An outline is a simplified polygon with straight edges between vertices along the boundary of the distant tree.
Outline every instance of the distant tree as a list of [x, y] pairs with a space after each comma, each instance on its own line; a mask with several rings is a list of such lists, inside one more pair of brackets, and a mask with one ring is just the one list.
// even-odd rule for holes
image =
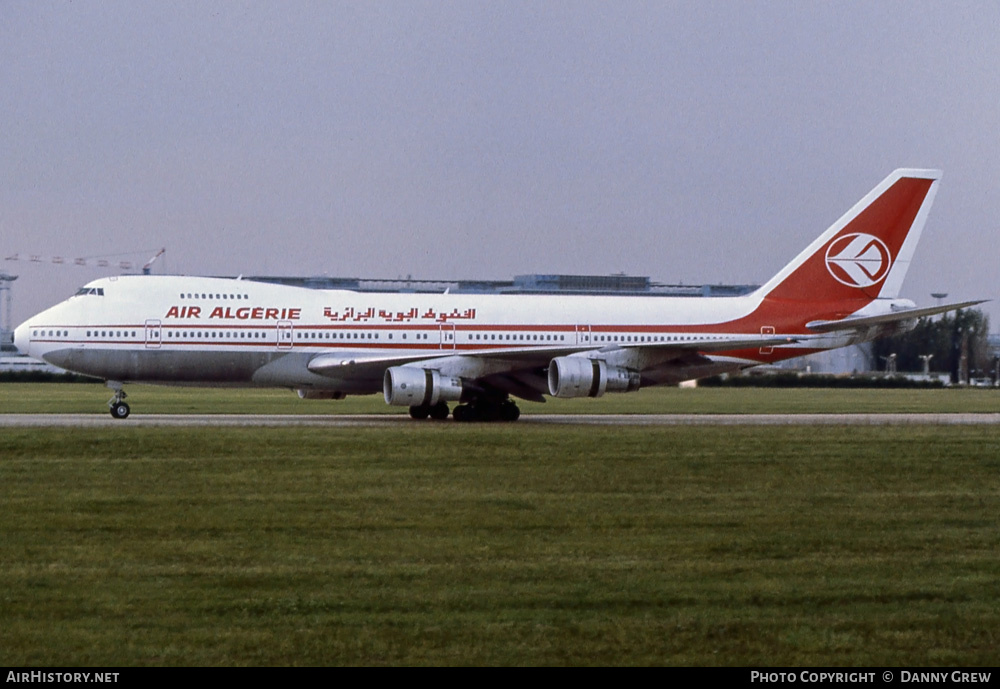
[[930, 370], [936, 372], [946, 372], [951, 374], [954, 382], [958, 380], [964, 341], [968, 357], [968, 364], [971, 375], [975, 376], [977, 371], [988, 371], [990, 367], [988, 342], [989, 324], [988, 316], [978, 309], [967, 309], [936, 317], [919, 319], [914, 331], [874, 341], [873, 345], [875, 360], [880, 361], [892, 354], [896, 354], [897, 371], [902, 372], [918, 372], [923, 370], [922, 356], [931, 355]]
[[963, 347], [963, 341], [967, 335], [968, 370], [972, 377], [979, 377], [987, 374], [990, 368], [990, 363], [988, 339], [989, 331], [989, 319], [982, 311], [970, 309], [956, 312], [953, 325], [953, 348], [954, 356], [952, 374], [954, 380], [958, 380], [956, 376]]

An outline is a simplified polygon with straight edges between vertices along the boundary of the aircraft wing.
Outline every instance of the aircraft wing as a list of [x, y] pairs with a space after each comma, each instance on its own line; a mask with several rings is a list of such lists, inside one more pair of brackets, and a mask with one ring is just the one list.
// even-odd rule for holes
[[309, 360], [308, 369], [314, 373], [334, 378], [379, 379], [389, 367], [409, 365], [438, 370], [461, 377], [474, 387], [497, 389], [526, 400], [544, 403], [548, 388], [546, 370], [553, 358], [575, 355], [598, 359], [625, 357], [632, 362], [627, 367], [640, 370], [643, 380], [650, 384], [681, 381], [696, 376], [695, 370], [706, 370], [715, 364], [707, 357], [707, 353], [793, 344], [796, 338], [768, 336], [712, 337], [665, 342], [615, 343], [604, 345], [578, 345], [503, 349], [485, 349], [468, 351], [442, 350], [395, 356], [366, 356], [348, 352], [320, 354]]
[[371, 370], [383, 370], [390, 367], [430, 361], [452, 357], [506, 360], [528, 364], [543, 362], [547, 364], [551, 358], [585, 351], [598, 350], [600, 347], [588, 347], [582, 346], [564, 347], [544, 347], [497, 350], [469, 350], [460, 351], [444, 349], [403, 355], [381, 356], [366, 356], [362, 354], [346, 353], [320, 354], [309, 361], [307, 368], [314, 373], [336, 377], [354, 375]]
[[983, 303], [989, 300], [977, 300], [939, 306], [915, 309], [908, 309], [880, 315], [863, 317], [849, 317], [844, 319], [829, 321], [825, 320], [809, 322], [806, 327], [815, 332], [822, 333], [856, 329], [914, 319], [940, 314], [973, 306]]
[[590, 345], [472, 350], [455, 351], [447, 349], [403, 355], [383, 356], [368, 356], [351, 353], [336, 353], [320, 354], [309, 360], [308, 369], [316, 374], [339, 377], [375, 372], [394, 366], [419, 363], [448, 358], [459, 358], [508, 363], [511, 371], [547, 365], [555, 357], [586, 353], [593, 358], [601, 358], [601, 354], [621, 350], [639, 350], [658, 353], [660, 359], [670, 359], [670, 353], [681, 355], [735, 350], [793, 344], [797, 339], [787, 337], [761, 336], [736, 338], [720, 336], [712, 338], [701, 338], [684, 341], [633, 343], [615, 343], [608, 345]]

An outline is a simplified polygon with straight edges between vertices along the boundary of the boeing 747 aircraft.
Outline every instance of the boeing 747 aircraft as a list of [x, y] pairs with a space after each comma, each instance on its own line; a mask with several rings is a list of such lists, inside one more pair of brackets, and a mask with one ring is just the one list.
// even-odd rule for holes
[[378, 294], [290, 287], [235, 279], [175, 276], [120, 276], [93, 281], [67, 300], [36, 315], [15, 330], [15, 344], [21, 352], [71, 371], [105, 379], [115, 394], [108, 406], [116, 419], [130, 415], [123, 384], [133, 382], [211, 386], [264, 386], [292, 388], [305, 398], [333, 399], [381, 392], [387, 404], [408, 407], [413, 419], [516, 420], [521, 413], [511, 397], [543, 403], [546, 397], [596, 397], [724, 373], [861, 342], [911, 329], [918, 318], [981, 303], [969, 302], [920, 309], [898, 295], [939, 184], [939, 171], [902, 169], [891, 174], [763, 286], [749, 295], [729, 298], [685, 298], [617, 296], [414, 294]]

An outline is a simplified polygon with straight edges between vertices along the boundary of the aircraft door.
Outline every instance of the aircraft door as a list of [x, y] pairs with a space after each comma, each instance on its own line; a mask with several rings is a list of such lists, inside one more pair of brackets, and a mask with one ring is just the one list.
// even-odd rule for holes
[[576, 336], [578, 345], [586, 345], [591, 344], [591, 325], [576, 325]]
[[447, 323], [440, 326], [440, 349], [445, 350], [456, 350], [456, 326], [452, 323]]
[[161, 347], [161, 320], [145, 320], [145, 347], [148, 349], [157, 349]]
[[277, 349], [291, 349], [293, 346], [293, 324], [289, 321], [279, 321], [277, 325]]
[[[775, 335], [776, 331], [775, 326], [761, 326], [761, 335], [765, 337], [771, 337]], [[773, 346], [766, 346], [759, 349], [759, 353], [763, 355], [768, 355], [772, 354], [774, 349]]]

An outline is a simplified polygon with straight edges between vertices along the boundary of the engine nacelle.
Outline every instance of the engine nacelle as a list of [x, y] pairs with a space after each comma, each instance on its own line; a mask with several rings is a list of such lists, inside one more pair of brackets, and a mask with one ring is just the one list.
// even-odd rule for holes
[[302, 399], [308, 399], [312, 400], [317, 399], [325, 399], [340, 400], [345, 399], [347, 395], [344, 393], [339, 391], [321, 390], [309, 390], [297, 389], [298, 396]]
[[446, 376], [435, 370], [410, 367], [391, 367], [385, 371], [383, 390], [386, 404], [398, 406], [432, 406], [441, 401], [459, 401], [462, 396], [462, 381], [461, 377]]
[[608, 392], [630, 392], [640, 389], [640, 373], [628, 369], [608, 366], [604, 360], [576, 357], [558, 357], [551, 361], [548, 370], [548, 387], [551, 395], [562, 398], [589, 397], [599, 397]]

